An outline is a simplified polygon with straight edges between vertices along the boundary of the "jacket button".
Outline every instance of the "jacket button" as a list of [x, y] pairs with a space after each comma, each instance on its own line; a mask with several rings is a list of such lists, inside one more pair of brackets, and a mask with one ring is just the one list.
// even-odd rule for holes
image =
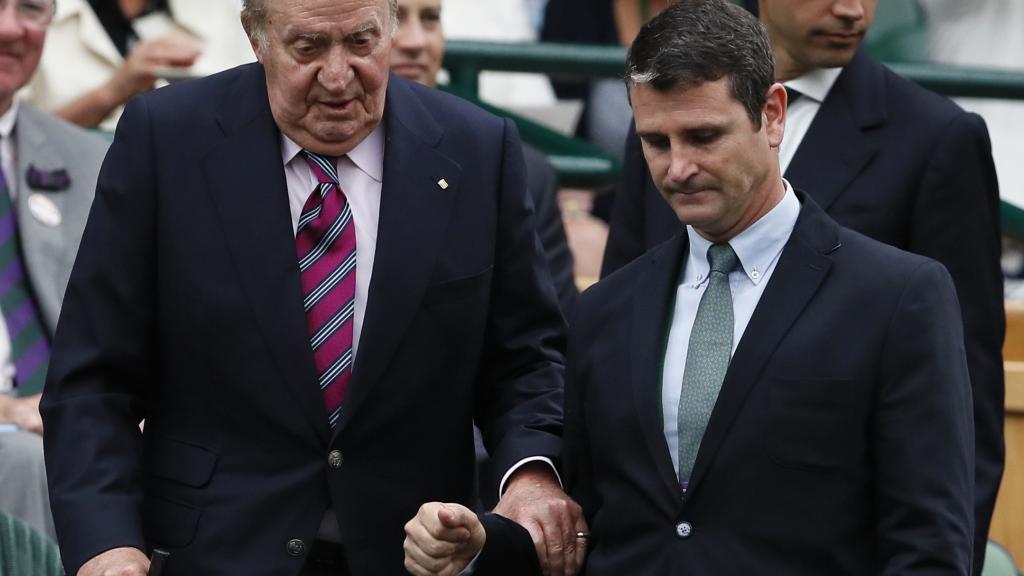
[[686, 539], [690, 537], [693, 531], [692, 527], [690, 523], [684, 521], [677, 524], [676, 527], [676, 533], [678, 537], [682, 539]]
[[287, 542], [286, 549], [288, 554], [294, 557], [300, 557], [306, 554], [306, 543], [299, 539], [292, 539]]
[[332, 450], [328, 456], [328, 464], [330, 468], [335, 469], [340, 468], [344, 460], [342, 452], [338, 450]]

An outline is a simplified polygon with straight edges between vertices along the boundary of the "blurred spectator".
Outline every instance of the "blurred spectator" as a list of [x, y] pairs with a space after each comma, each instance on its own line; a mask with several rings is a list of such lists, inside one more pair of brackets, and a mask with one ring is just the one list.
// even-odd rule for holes
[[125, 102], [132, 96], [170, 81], [207, 75], [255, 59], [247, 40], [240, 28], [238, 3], [232, 0], [59, 0], [38, 72], [24, 94], [25, 99], [79, 125], [113, 130]]
[[15, 94], [31, 78], [43, 50], [46, 28], [53, 14], [53, 0], [32, 0], [39, 11], [25, 10], [21, 2], [0, 2], [0, 44], [6, 57], [0, 69], [0, 270], [0, 427], [0, 511], [16, 516], [44, 534], [54, 537], [43, 462], [42, 425], [38, 406], [47, 368], [49, 343], [57, 321], [60, 305], [92, 199], [99, 169], [107, 142], [15, 100]]

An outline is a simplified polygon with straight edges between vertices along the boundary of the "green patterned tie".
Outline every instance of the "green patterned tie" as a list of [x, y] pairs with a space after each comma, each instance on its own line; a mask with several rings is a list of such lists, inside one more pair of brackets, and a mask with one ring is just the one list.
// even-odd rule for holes
[[689, 339], [678, 412], [678, 475], [682, 489], [687, 489], [699, 447], [728, 368], [732, 352], [734, 321], [732, 297], [729, 282], [729, 273], [738, 267], [739, 260], [729, 243], [711, 245], [707, 254], [710, 265], [708, 285], [700, 301]]
[[0, 306], [11, 343], [11, 359], [15, 366], [16, 393], [22, 397], [32, 395], [42, 391], [46, 376], [49, 353], [49, 344], [38, 309], [31, 293], [22, 260], [16, 218], [6, 180], [0, 169]]

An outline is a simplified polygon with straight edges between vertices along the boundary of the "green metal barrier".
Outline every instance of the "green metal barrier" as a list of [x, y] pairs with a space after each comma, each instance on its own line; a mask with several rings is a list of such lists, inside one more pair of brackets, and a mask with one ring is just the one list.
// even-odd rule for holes
[[[620, 47], [561, 44], [451, 41], [447, 45], [444, 64], [452, 79], [447, 90], [478, 102], [478, 75], [481, 70], [543, 73], [564, 78], [613, 78], [622, 76], [626, 50]], [[971, 97], [1024, 100], [1024, 72], [950, 66], [929, 63], [903, 62], [889, 64], [895, 72], [929, 89], [950, 97]], [[567, 185], [596, 186], [612, 184], [617, 176], [617, 164], [604, 154], [589, 157], [581, 142], [557, 134], [535, 124], [529, 127], [521, 119], [517, 119], [524, 140], [553, 155], [553, 160]], [[1024, 210], [1003, 201], [1002, 206], [1003, 234], [1024, 240]], [[495, 110], [505, 116], [509, 113]], [[589, 162], [588, 157], [597, 161]]]

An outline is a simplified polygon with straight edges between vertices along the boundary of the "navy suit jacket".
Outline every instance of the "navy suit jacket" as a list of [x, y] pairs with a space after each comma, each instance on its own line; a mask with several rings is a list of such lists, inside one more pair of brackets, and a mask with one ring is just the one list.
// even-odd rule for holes
[[100, 176], [97, 194], [64, 303], [42, 408], [51, 499], [63, 556], [69, 574], [95, 554], [119, 545], [169, 550], [168, 574], [298, 574], [327, 507], [335, 508], [352, 575], [403, 575], [403, 527], [424, 501], [472, 502], [474, 455], [472, 424], [477, 421], [496, 464], [507, 467], [530, 455], [558, 457], [561, 416], [564, 328], [534, 227], [517, 134], [512, 124], [445, 94], [392, 77], [386, 94], [384, 172], [375, 260], [358, 355], [339, 424], [332, 432], [327, 423], [307, 334], [277, 126], [271, 116], [263, 67], [253, 64], [142, 95], [128, 104]]
[[[841, 73], [813, 121], [785, 174], [794, 187], [805, 189], [822, 208], [839, 223], [882, 242], [935, 259], [947, 267], [955, 283], [963, 317], [969, 369], [974, 390], [977, 455], [976, 547], [984, 545], [1003, 469], [1004, 388], [1002, 350], [1005, 327], [1000, 249], [999, 193], [988, 134], [982, 118], [902, 78], [860, 51]], [[682, 226], [654, 187], [634, 130], [628, 140], [622, 184], [617, 192], [602, 272], [605, 276], [676, 233]]]
[[837, 224], [802, 194], [803, 205], [795, 228], [736, 349], [701, 444], [687, 493], [682, 496], [664, 435], [660, 371], [674, 308], [674, 297], [689, 248], [685, 231], [601, 281], [581, 296], [571, 326], [566, 385], [564, 475], [570, 494], [582, 505], [593, 534], [585, 572], [587, 576], [634, 574], [968, 575], [973, 533], [973, 433], [970, 392], [957, 299], [947, 271], [934, 261], [878, 243]]

